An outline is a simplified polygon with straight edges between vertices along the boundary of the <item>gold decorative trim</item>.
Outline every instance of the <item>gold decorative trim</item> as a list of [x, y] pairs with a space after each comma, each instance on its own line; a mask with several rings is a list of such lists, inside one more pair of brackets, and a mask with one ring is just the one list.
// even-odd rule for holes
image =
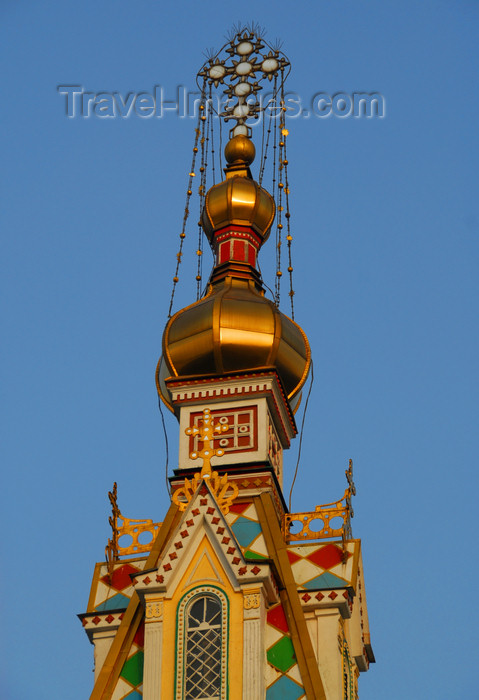
[[181, 511], [185, 510], [196, 492], [199, 485], [204, 479], [208, 478], [209, 486], [221, 511], [226, 516], [232, 503], [238, 495], [238, 488], [236, 484], [229, 481], [227, 473], [221, 476], [215, 470], [207, 477], [202, 477], [200, 473], [196, 473], [192, 479], [185, 478], [185, 482], [183, 486], [175, 491], [172, 497], [173, 501]]
[[[283, 516], [283, 534], [286, 542], [322, 539], [327, 539], [341, 537], [343, 541], [343, 549], [347, 540], [352, 538], [351, 519], [354, 515], [350, 498], [357, 493], [353, 479], [353, 462], [350, 458], [348, 468], [345, 472], [348, 484], [343, 497], [338, 501], [316, 506], [314, 512], [288, 513]], [[312, 521], [322, 521], [323, 525], [320, 530], [311, 530]], [[301, 530], [296, 533], [291, 533], [291, 528], [294, 522], [301, 522]], [[342, 518], [341, 527], [333, 528], [330, 523], [335, 518]]]
[[224, 432], [229, 429], [228, 418], [225, 423], [221, 417], [217, 424], [212, 420], [210, 408], [204, 408], [203, 413], [202, 425], [185, 428], [185, 435], [193, 437], [197, 436], [199, 441], [203, 443], [202, 449], [190, 452], [190, 458], [194, 460], [199, 458], [203, 459], [202, 471], [194, 474], [193, 479], [185, 478], [184, 486], [176, 490], [171, 498], [176, 505], [183, 512], [192, 499], [201, 481], [208, 478], [210, 488], [223, 514], [227, 514], [232, 503], [238, 494], [238, 487], [233, 483], [229, 482], [227, 473], [220, 477], [216, 471], [211, 472], [211, 460], [213, 456], [222, 457], [225, 452], [222, 448], [214, 449], [214, 434]]
[[217, 423], [212, 419], [211, 413], [211, 409], [205, 408], [203, 411], [202, 426], [193, 426], [185, 429], [185, 435], [194, 437], [197, 436], [199, 441], [203, 442], [203, 449], [195, 451], [190, 453], [190, 459], [195, 460], [199, 458], [203, 460], [203, 464], [200, 477], [205, 478], [211, 477], [211, 460], [213, 456], [222, 457], [226, 452], [220, 448], [214, 448], [214, 441], [215, 433], [221, 433], [229, 430], [228, 418], [221, 417]]
[[249, 593], [244, 595], [243, 603], [245, 610], [256, 609], [260, 608], [261, 601], [261, 597], [260, 593]]
[[145, 609], [145, 617], [147, 622], [152, 622], [159, 621], [163, 619], [163, 600], [157, 600], [155, 601], [147, 602]]
[[[162, 523], [155, 523], [150, 519], [130, 519], [122, 515], [117, 503], [117, 483], [114, 481], [113, 490], [108, 493], [109, 499], [112, 506], [112, 516], [109, 517], [109, 523], [112, 528], [112, 539], [109, 538], [105, 550], [106, 560], [109, 574], [113, 573], [114, 563], [119, 560], [120, 556], [150, 552], [156, 535]], [[145, 544], [139, 543], [139, 537], [144, 533], [150, 533], [152, 536], [151, 541]], [[131, 544], [124, 546], [121, 545], [120, 540], [125, 535], [130, 536], [132, 540]]]

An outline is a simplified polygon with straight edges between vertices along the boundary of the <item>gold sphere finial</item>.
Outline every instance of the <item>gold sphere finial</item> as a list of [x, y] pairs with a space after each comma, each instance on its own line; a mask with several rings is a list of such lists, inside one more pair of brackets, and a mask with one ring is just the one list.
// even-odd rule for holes
[[225, 157], [228, 164], [243, 163], [249, 166], [254, 161], [256, 150], [252, 141], [246, 135], [239, 134], [230, 139], [225, 148]]

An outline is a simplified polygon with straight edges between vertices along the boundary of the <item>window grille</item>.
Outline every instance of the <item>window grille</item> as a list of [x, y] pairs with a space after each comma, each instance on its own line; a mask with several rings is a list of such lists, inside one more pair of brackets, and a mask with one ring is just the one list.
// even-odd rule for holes
[[193, 598], [186, 609], [185, 632], [185, 655], [184, 696], [185, 700], [220, 700], [221, 696], [222, 646], [222, 606], [220, 600], [214, 595], [204, 595]]

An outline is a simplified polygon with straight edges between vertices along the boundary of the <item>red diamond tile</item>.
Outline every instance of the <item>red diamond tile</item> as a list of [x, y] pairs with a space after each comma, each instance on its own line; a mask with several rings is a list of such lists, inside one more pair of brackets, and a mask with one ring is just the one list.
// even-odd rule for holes
[[151, 580], [147, 575], [143, 580], [143, 584], [148, 585], [151, 581]]
[[169, 554], [169, 556], [170, 560], [174, 560], [177, 559], [177, 555], [178, 556], [176, 552], [173, 552]]
[[157, 575], [156, 578], [156, 582], [161, 583], [163, 583], [164, 579], [165, 578], [161, 575]]
[[324, 594], [323, 594], [320, 592], [318, 592], [315, 596], [315, 598], [319, 601], [320, 601], [324, 598]]
[[201, 500], [200, 498], [200, 505], [202, 506], [206, 506], [208, 504], [208, 500], [206, 498], [202, 498]]
[[216, 534], [218, 534], [222, 535], [224, 533], [225, 529], [224, 527], [219, 527], [216, 532]]
[[239, 559], [241, 558], [235, 557], [234, 557], [232, 561], [232, 564], [235, 565], [239, 564], [241, 560]]
[[311, 599], [311, 596], [307, 593], [306, 593], [302, 596], [302, 600], [306, 603]]
[[230, 538], [226, 536], [222, 538], [222, 544], [223, 544], [227, 545], [230, 541]]
[[348, 591], [344, 591], [343, 593], [343, 597], [347, 599], [349, 598], [349, 596]]
[[181, 542], [177, 542], [176, 544], [175, 542], [175, 548], [179, 550], [179, 549], [183, 548], [183, 546]]
[[114, 619], [114, 618], [111, 614], [106, 617], [106, 621], [110, 624]]
[[293, 551], [288, 549], [287, 551], [287, 555], [291, 564], [293, 564], [298, 561], [302, 559], [302, 557], [301, 557]]
[[341, 548], [331, 543], [317, 549], [305, 558], [319, 566], [325, 569], [331, 568], [342, 562], [343, 552]]
[[184, 530], [180, 532], [181, 537], [184, 538], [188, 537], [189, 535], [188, 531], [186, 530]]
[[173, 568], [172, 567], [170, 563], [168, 563], [163, 566], [163, 567], [165, 571], [169, 571]]
[[142, 621], [137, 631], [133, 640], [133, 641], [137, 646], [142, 647], [144, 646], [144, 640], [145, 626], [144, 621]]
[[93, 624], [97, 625], [101, 620], [101, 618], [97, 616], [95, 616], [92, 620]]
[[117, 619], [122, 620], [124, 616], [124, 615], [123, 611], [119, 616], [119, 618]]
[[215, 516], [216, 517], [212, 518], [211, 522], [213, 525], [217, 525], [220, 521], [220, 518], [219, 518]]
[[289, 633], [289, 629], [285, 614], [281, 604], [279, 604], [275, 607], [270, 609], [267, 613], [267, 622], [281, 631], [285, 633]]
[[195, 516], [199, 515], [200, 512], [199, 509], [195, 509], [193, 510], [192, 511], [192, 515]]
[[228, 554], [234, 554], [235, 552], [235, 548], [233, 547], [229, 547], [227, 551]]
[[215, 513], [215, 509], [213, 507], [209, 507], [207, 510], [207, 514], [209, 515], [213, 515]]
[[240, 575], [244, 575], [247, 571], [247, 567], [242, 567], [238, 570], [238, 574]]
[[128, 564], [124, 564], [114, 570], [110, 578], [108, 574], [102, 577], [101, 581], [108, 585], [110, 585], [120, 592], [133, 584], [129, 575], [139, 571], [139, 569]]
[[230, 511], [237, 514], [241, 514], [251, 505], [248, 501], [247, 503], [242, 503], [232, 504], [229, 509]]
[[85, 618], [83, 618], [82, 622], [82, 626], [85, 627], [88, 623], [87, 619]]
[[191, 519], [187, 521], [186, 522], [187, 527], [190, 527], [194, 525], [194, 521]]
[[255, 575], [256, 575], [262, 570], [259, 567], [255, 566], [251, 569], [251, 572]]
[[332, 592], [327, 596], [332, 600], [334, 600], [337, 596], [337, 595], [334, 591], [330, 591]]

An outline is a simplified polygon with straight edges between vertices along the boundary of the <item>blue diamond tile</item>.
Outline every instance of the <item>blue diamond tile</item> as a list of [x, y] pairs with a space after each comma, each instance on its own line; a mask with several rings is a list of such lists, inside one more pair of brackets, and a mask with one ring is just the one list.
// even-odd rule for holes
[[240, 516], [232, 526], [232, 530], [241, 547], [248, 547], [261, 532], [261, 527], [257, 522], [249, 520], [241, 516]]
[[325, 573], [303, 584], [303, 588], [313, 590], [345, 588], [348, 584], [345, 580], [338, 577], [334, 575], [329, 572], [325, 572]]
[[283, 675], [280, 679], [267, 689], [266, 696], [266, 700], [297, 700], [302, 697], [305, 693], [304, 689], [286, 676]]
[[119, 593], [108, 599], [96, 607], [95, 610], [97, 612], [103, 612], [111, 610], [115, 610], [126, 609], [130, 601], [128, 597], [125, 596]]

